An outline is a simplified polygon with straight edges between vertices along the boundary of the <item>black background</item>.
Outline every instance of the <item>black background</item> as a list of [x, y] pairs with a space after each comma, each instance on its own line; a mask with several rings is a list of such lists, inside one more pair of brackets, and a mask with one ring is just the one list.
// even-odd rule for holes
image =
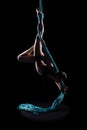
[[60, 70], [66, 72], [68, 76], [66, 83], [67, 86], [69, 86], [69, 94], [65, 97], [64, 102], [69, 106], [71, 111], [68, 117], [62, 121], [57, 121], [49, 123], [41, 122], [34, 122], [25, 118], [21, 117], [16, 108], [20, 103], [25, 102], [42, 101], [52, 101], [56, 96], [58, 91], [55, 85], [49, 81], [40, 77], [36, 72], [33, 64], [27, 64], [21, 63], [17, 61], [17, 55], [24, 51], [33, 45], [37, 31], [36, 29], [37, 25], [36, 9], [38, 6], [38, 0], [31, 0], [28, 2], [10, 2], [3, 4], [4, 6], [3, 10], [4, 14], [2, 20], [3, 25], [2, 27], [3, 29], [2, 34], [4, 34], [3, 41], [3, 48], [4, 52], [3, 56], [4, 70], [5, 74], [4, 75], [4, 80], [7, 85], [3, 85], [4, 87], [5, 102], [8, 110], [4, 112], [9, 114], [6, 117], [6, 121], [11, 118], [9, 125], [10, 125], [12, 121], [12, 126], [18, 128], [28, 128], [26, 127], [35, 128], [54, 128], [54, 129], [59, 128], [69, 128], [77, 126], [78, 128], [80, 125], [82, 112], [81, 114], [81, 107], [80, 103], [81, 99], [81, 95], [83, 92], [81, 81], [82, 81], [82, 66], [83, 60], [82, 49], [84, 36], [83, 35], [83, 24], [84, 16], [82, 12], [83, 8], [80, 3], [72, 2], [61, 2], [55, 1], [55, 2], [48, 0], [44, 2], [44, 11], [45, 17], [44, 22], [45, 26], [44, 39], [52, 55]]

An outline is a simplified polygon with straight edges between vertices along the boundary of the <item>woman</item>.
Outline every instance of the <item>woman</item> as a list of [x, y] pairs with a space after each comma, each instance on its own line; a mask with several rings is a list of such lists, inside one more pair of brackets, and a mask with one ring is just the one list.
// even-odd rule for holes
[[66, 88], [65, 86], [63, 90], [62, 89], [60, 83], [62, 81], [66, 79], [67, 77], [66, 73], [64, 72], [60, 72], [56, 73], [54, 70], [54, 66], [52, 62], [52, 60], [51, 62], [46, 52], [45, 50], [44, 52], [43, 46], [45, 42], [43, 39], [44, 27], [43, 20], [44, 16], [42, 12], [38, 9], [36, 9], [38, 19], [37, 34], [36, 36], [34, 45], [30, 48], [19, 55], [17, 57], [18, 60], [22, 62], [30, 63], [34, 63], [35, 65], [36, 70], [38, 73], [38, 74], [49, 78], [53, 80], [53, 82], [54, 80], [59, 89], [65, 92], [63, 93], [66, 93]]

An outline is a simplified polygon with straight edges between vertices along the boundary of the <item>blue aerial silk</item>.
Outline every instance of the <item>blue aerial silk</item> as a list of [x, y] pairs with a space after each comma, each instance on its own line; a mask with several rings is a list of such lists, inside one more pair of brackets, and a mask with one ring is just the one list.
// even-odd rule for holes
[[18, 107], [19, 110], [22, 110], [31, 112], [35, 114], [39, 114], [39, 113], [53, 111], [60, 103], [61, 105], [61, 101], [62, 102], [64, 98], [64, 94], [61, 92], [59, 96], [54, 100], [51, 106], [45, 108], [38, 106], [36, 106], [32, 104], [27, 103], [25, 104], [20, 104]]
[[[39, 113], [52, 111], [59, 105], [60, 105], [64, 98], [64, 93], [60, 91], [60, 93], [56, 99], [55, 99], [51, 105], [51, 106], [44, 108], [45, 107], [36, 106], [32, 104], [27, 103], [25, 104], [20, 104], [17, 108], [20, 110], [28, 111], [34, 113], [35, 114], [39, 114]], [[43, 40], [43, 38], [41, 32], [39, 28], [39, 22], [42, 22], [44, 18], [43, 9], [43, 1], [41, 0], [39, 0], [39, 8], [42, 13], [38, 15], [37, 13], [37, 16], [38, 20], [37, 33], [41, 42], [43, 42], [43, 51], [44, 49], [45, 53], [54, 66], [55, 73], [58, 73], [59, 71], [59, 70], [54, 60], [47, 47], [44, 41]], [[65, 86], [63, 80], [62, 82], [61, 80], [60, 85], [61, 88]]]

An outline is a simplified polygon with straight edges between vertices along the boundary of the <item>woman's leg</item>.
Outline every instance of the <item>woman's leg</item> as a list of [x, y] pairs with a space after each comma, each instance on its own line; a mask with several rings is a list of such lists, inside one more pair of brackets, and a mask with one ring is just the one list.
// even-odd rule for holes
[[34, 45], [27, 50], [17, 56], [18, 61], [29, 63], [34, 63], [35, 62], [34, 49]]
[[36, 61], [35, 62], [35, 67], [37, 71], [41, 76], [43, 72], [43, 68], [47, 66], [44, 62], [44, 53], [42, 51], [42, 44], [37, 34], [35, 41], [34, 48], [34, 53]]
[[[42, 52], [44, 53], [44, 61], [45, 62], [48, 69], [48, 78], [49, 78], [59, 83], [60, 82], [63, 80], [64, 80], [68, 77], [67, 76], [65, 72], [57, 72], [56, 74], [53, 63], [52, 62], [47, 54], [46, 50]], [[44, 41], [40, 44], [42, 44], [42, 49], [43, 47]]]

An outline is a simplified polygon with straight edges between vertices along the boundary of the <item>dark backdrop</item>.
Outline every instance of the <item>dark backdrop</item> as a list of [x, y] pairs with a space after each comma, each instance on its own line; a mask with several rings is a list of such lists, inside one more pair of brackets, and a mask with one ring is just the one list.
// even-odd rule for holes
[[[34, 127], [34, 123], [32, 126], [30, 120], [27, 120], [20, 116], [16, 108], [19, 104], [23, 102], [27, 102], [40, 101], [44, 101], [48, 102], [54, 100], [57, 95], [57, 91], [58, 91], [55, 85], [51, 81], [44, 79], [41, 78], [36, 72], [33, 64], [26, 64], [18, 62], [16, 57], [19, 54], [30, 47], [34, 44], [35, 37], [37, 32], [36, 28], [37, 26], [36, 7], [38, 7], [38, 0], [31, 0], [28, 2], [8, 2], [5, 6], [5, 15], [2, 16], [6, 19], [4, 21], [3, 19], [4, 26], [4, 30], [5, 36], [3, 42], [6, 41], [4, 45], [5, 45], [5, 56], [4, 61], [6, 65], [5, 64], [4, 71], [6, 68], [6, 72], [4, 76], [7, 79], [6, 82], [8, 84], [6, 88], [5, 87], [6, 96], [9, 102], [7, 106], [8, 106], [9, 110], [8, 114], [11, 115], [11, 121], [13, 122], [13, 126], [17, 127], [18, 128], [24, 127], [30, 125], [28, 126]], [[79, 3], [73, 2], [61, 2], [61, 3], [57, 1], [53, 2], [54, 1], [46, 0], [48, 1], [44, 1], [44, 11], [45, 17], [44, 22], [45, 26], [44, 39], [46, 42], [47, 46], [59, 68], [61, 71], [65, 71], [67, 73], [68, 77], [67, 81], [65, 81], [66, 85], [69, 86], [69, 94], [65, 97], [64, 102], [64, 103], [69, 105], [71, 111], [69, 117], [61, 122], [59, 123], [57, 122], [52, 125], [53, 124], [47, 123], [48, 127], [53, 126], [53, 128], [64, 127], [70, 128], [72, 124], [73, 126], [77, 124], [78, 127], [78, 125], [77, 121], [81, 115], [81, 112], [79, 112], [80, 100], [80, 94], [84, 92], [81, 89], [82, 71], [82, 67], [81, 63], [83, 58], [81, 58], [82, 54], [81, 52], [82, 50], [82, 43], [83, 39], [82, 28], [81, 23], [83, 18], [82, 13], [81, 15], [82, 10], [79, 5]], [[44, 122], [42, 125], [38, 121], [38, 125], [37, 126], [35, 122], [35, 127], [38, 128], [38, 126], [44, 126]]]

